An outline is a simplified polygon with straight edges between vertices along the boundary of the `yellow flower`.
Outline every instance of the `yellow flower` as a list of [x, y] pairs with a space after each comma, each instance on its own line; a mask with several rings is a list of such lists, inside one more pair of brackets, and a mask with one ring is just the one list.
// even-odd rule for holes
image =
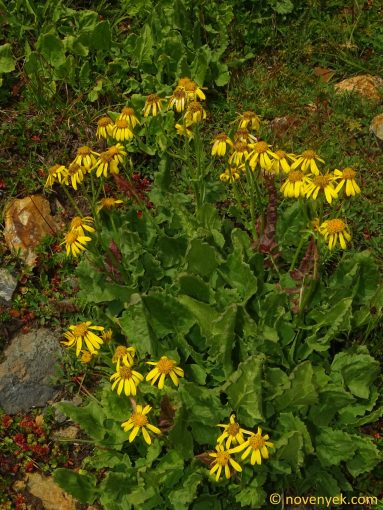
[[97, 126], [97, 129], [96, 134], [98, 138], [103, 138], [107, 139], [112, 133], [113, 126], [113, 122], [109, 117], [105, 116], [101, 118], [97, 121], [98, 128]]
[[103, 332], [102, 335], [101, 335], [104, 342], [104, 343], [108, 343], [111, 342], [112, 338], [113, 335], [112, 330], [107, 330]]
[[101, 199], [98, 203], [97, 212], [100, 212], [100, 210], [105, 209], [110, 209], [119, 205], [123, 203], [123, 201], [121, 200], [115, 199], [111, 197]]
[[128, 347], [120, 345], [116, 347], [116, 348], [112, 358], [112, 362], [117, 364], [116, 369], [118, 370], [121, 365], [121, 363], [126, 366], [132, 366], [134, 362], [133, 357], [134, 359], [135, 353], [136, 351], [134, 347]]
[[190, 139], [193, 137], [193, 132], [184, 125], [178, 124], [175, 125], [178, 135], [183, 136], [185, 136]]
[[186, 104], [187, 100], [187, 96], [186, 92], [184, 88], [177, 87], [173, 92], [172, 96], [170, 96], [169, 101], [169, 109], [176, 107], [175, 108], [178, 113], [184, 111]]
[[100, 348], [103, 342], [101, 338], [92, 331], [103, 331], [105, 327], [99, 326], [92, 326], [92, 321], [88, 321], [75, 325], [69, 325], [69, 330], [63, 334], [67, 341], [62, 343], [67, 347], [76, 346], [76, 356], [78, 357], [81, 351], [84, 342], [91, 354], [96, 354]]
[[165, 100], [160, 98], [157, 94], [151, 94], [147, 96], [144, 108], [143, 109], [144, 117], [148, 117], [149, 115], [156, 116], [162, 109], [162, 105], [161, 103]]
[[94, 221], [92, 217], [88, 216], [86, 216], [82, 218], [78, 216], [76, 216], [71, 220], [70, 229], [72, 230], [76, 230], [80, 233], [81, 237], [85, 235], [85, 230], [89, 232], [95, 232], [95, 229], [91, 226], [90, 226]]
[[305, 172], [309, 169], [313, 174], [317, 175], [319, 174], [319, 170], [315, 160], [319, 161], [324, 164], [324, 160], [319, 157], [316, 152], [310, 149], [305, 151], [299, 156], [297, 158], [295, 162], [291, 165], [291, 169], [294, 170], [298, 169], [300, 166], [301, 172]]
[[278, 175], [282, 172], [288, 173], [290, 170], [290, 164], [288, 158], [294, 162], [294, 154], [289, 154], [282, 150], [277, 150], [274, 154], [274, 159], [270, 168], [266, 170], [272, 173]]
[[118, 165], [118, 161], [116, 161], [115, 156], [109, 150], [104, 152], [100, 153], [99, 158], [96, 164], [96, 176], [99, 177], [102, 175], [107, 178], [109, 172], [112, 174], [118, 174], [119, 172]]
[[249, 165], [254, 172], [259, 162], [260, 167], [265, 170], [269, 170], [273, 162], [270, 156], [275, 159], [275, 153], [270, 150], [270, 145], [263, 141], [260, 141], [250, 145], [251, 148], [253, 149], [249, 157]]
[[248, 158], [249, 154], [249, 145], [245, 142], [240, 141], [233, 144], [233, 152], [229, 158], [229, 163], [232, 165], [237, 166], [241, 165], [242, 161], [244, 161]]
[[304, 195], [305, 188], [307, 180], [307, 177], [300, 171], [296, 170], [294, 171], [290, 171], [285, 182], [283, 184], [281, 188], [281, 192], [283, 192], [284, 196], [290, 198], [297, 198]]
[[337, 246], [338, 240], [342, 249], [346, 249], [347, 246], [346, 241], [351, 241], [351, 236], [348, 225], [341, 219], [331, 219], [322, 223], [319, 227], [319, 231], [321, 235], [323, 235], [326, 242], [328, 241], [328, 248], [331, 250]]
[[156, 366], [146, 375], [146, 380], [151, 382], [152, 386], [157, 383], [159, 389], [163, 389], [166, 375], [169, 375], [175, 385], [178, 386], [179, 382], [178, 377], [184, 377], [184, 372], [181, 368], [177, 367], [176, 361], [170, 359], [163, 355], [158, 362], [147, 362], [147, 364]]
[[178, 87], [184, 89], [187, 94], [188, 99], [192, 101], [195, 101], [199, 99], [205, 101], [206, 97], [201, 87], [199, 87], [197, 83], [190, 79], [185, 77], [186, 78], [181, 78], [178, 83]]
[[251, 432], [241, 428], [239, 424], [235, 420], [235, 416], [233, 413], [230, 417], [230, 424], [218, 424], [219, 427], [223, 427], [224, 429], [223, 433], [218, 437], [217, 442], [219, 444], [223, 443], [226, 438], [226, 448], [229, 449], [231, 445], [231, 443], [236, 444], [242, 444], [245, 440], [243, 434], [251, 434]]
[[131, 129], [131, 125], [129, 121], [125, 118], [119, 118], [115, 123], [113, 128], [112, 131], [112, 136], [115, 140], [119, 141], [123, 141], [132, 139], [134, 135], [132, 130]]
[[224, 133], [219, 133], [221, 134], [216, 135], [213, 141], [213, 145], [211, 154], [214, 156], [216, 155], [220, 156], [224, 156], [226, 153], [227, 145], [228, 145], [233, 148], [233, 143], [228, 136]]
[[152, 407], [147, 404], [144, 408], [140, 405], [137, 405], [135, 410], [129, 419], [121, 425], [125, 432], [131, 431], [129, 438], [129, 442], [132, 442], [136, 437], [141, 430], [146, 443], [150, 445], [152, 441], [148, 430], [156, 434], [161, 434], [160, 428], [159, 429], [148, 422], [147, 414], [151, 411]]
[[86, 364], [90, 363], [93, 357], [92, 353], [91, 353], [87, 351], [81, 351], [81, 355], [80, 359], [81, 363]]
[[96, 164], [96, 160], [95, 155], [98, 156], [97, 152], [93, 151], [87, 146], [82, 146], [77, 150], [77, 154], [75, 159], [74, 162], [81, 166], [82, 166], [88, 170], [88, 171]]
[[334, 172], [334, 175], [341, 180], [337, 186], [335, 191], [338, 193], [342, 188], [345, 183], [346, 183], [345, 191], [347, 196], [354, 196], [361, 192], [360, 188], [356, 181], [355, 182], [356, 171], [351, 168], [347, 167], [346, 169], [340, 170], [336, 169]]
[[77, 185], [81, 183], [84, 179], [85, 173], [86, 175], [87, 170], [86, 168], [74, 162], [69, 166], [67, 175], [65, 177], [65, 184], [69, 185], [69, 178], [71, 183], [74, 190], [77, 190]]
[[222, 445], [218, 444], [216, 447], [216, 453], [209, 453], [209, 455], [215, 459], [212, 463], [212, 466], [210, 470], [210, 474], [213, 475], [216, 473], [215, 478], [217, 482], [221, 475], [222, 470], [224, 469], [225, 475], [228, 480], [231, 475], [230, 466], [234, 468], [235, 471], [240, 472], [242, 471], [242, 467], [233, 459], [231, 458], [230, 451], [224, 449]]
[[190, 103], [188, 107], [184, 117], [186, 122], [187, 127], [188, 126], [192, 124], [200, 122], [202, 120], [206, 119], [207, 114], [206, 113], [206, 112], [201, 105], [201, 104], [196, 101]]
[[220, 180], [223, 182], [228, 182], [232, 183], [240, 179], [239, 168], [240, 167], [234, 167], [226, 169], [224, 173], [220, 174]]
[[127, 153], [125, 150], [123, 145], [119, 143], [116, 144], [112, 146], [110, 146], [106, 152], [113, 157], [114, 160], [118, 163], [122, 163], [126, 157]]
[[136, 125], [140, 125], [140, 123], [135, 113], [133, 108], [129, 107], [124, 107], [121, 113], [118, 118], [119, 119], [125, 119], [128, 123], [128, 124], [133, 130]]
[[248, 129], [244, 128], [239, 128], [235, 133], [233, 138], [234, 142], [241, 141], [249, 143], [254, 143], [258, 141], [256, 137], [249, 132]]
[[242, 128], [247, 128], [249, 125], [252, 129], [256, 130], [259, 130], [260, 124], [260, 119], [256, 114], [255, 112], [251, 111], [247, 111], [238, 117], [237, 121], [239, 121], [239, 127]]
[[68, 171], [64, 165], [62, 165], [56, 164], [48, 169], [48, 175], [47, 180], [45, 184], [45, 187], [47, 187], [51, 188], [56, 181], [57, 179], [60, 184], [63, 180], [64, 182], [68, 172]]
[[86, 249], [86, 244], [92, 240], [89, 236], [80, 235], [82, 234], [76, 230], [70, 230], [65, 236], [65, 240], [60, 244], [66, 244], [66, 255], [69, 256], [72, 254], [76, 258], [80, 253]]
[[319, 192], [324, 193], [327, 202], [331, 204], [333, 199], [338, 197], [332, 181], [336, 180], [335, 179], [334, 175], [328, 173], [324, 175], [321, 174], [317, 175], [312, 178], [308, 178], [307, 181], [304, 193], [307, 198], [312, 198], [315, 200], [317, 199]]
[[129, 366], [120, 366], [114, 374], [110, 377], [110, 381], [114, 380], [112, 387], [112, 392], [117, 386], [117, 392], [120, 396], [123, 389], [126, 396], [135, 395], [137, 394], [137, 387], [140, 382], [144, 379], [143, 375], [138, 372], [134, 370]]
[[252, 433], [248, 439], [243, 443], [236, 447], [229, 450], [230, 453], [235, 453], [240, 451], [245, 450], [241, 457], [242, 460], [246, 459], [247, 456], [251, 453], [250, 461], [253, 466], [256, 463], [260, 465], [263, 459], [267, 459], [269, 457], [269, 453], [267, 448], [274, 448], [274, 444], [268, 441], [269, 437], [268, 433], [262, 436], [262, 429], [258, 427], [257, 433]]

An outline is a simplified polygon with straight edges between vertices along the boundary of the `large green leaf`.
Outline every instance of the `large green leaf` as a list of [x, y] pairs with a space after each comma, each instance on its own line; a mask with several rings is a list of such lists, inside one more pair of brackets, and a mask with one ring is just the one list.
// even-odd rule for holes
[[101, 406], [97, 404], [94, 400], [90, 400], [88, 404], [83, 407], [79, 407], [69, 402], [61, 402], [56, 405], [58, 409], [77, 423], [80, 424], [81, 428], [92, 438], [99, 441], [103, 439], [105, 432], [103, 425], [104, 420], [106, 416]]
[[315, 403], [318, 398], [317, 392], [313, 380], [313, 374], [314, 374], [311, 362], [306, 361], [295, 367], [289, 377], [290, 381], [290, 387], [277, 397], [276, 398], [274, 404], [276, 409], [281, 411], [290, 407], [292, 408], [300, 406], [306, 406]]
[[357, 446], [355, 443], [355, 436], [349, 434], [349, 433], [339, 430], [335, 430], [328, 427], [322, 427], [316, 438], [316, 453], [322, 465], [325, 466], [339, 465], [342, 461], [350, 461], [354, 456]]
[[148, 353], [156, 356], [156, 348], [153, 344], [152, 339], [152, 333], [150, 329], [146, 315], [144, 306], [140, 296], [138, 294], [134, 294], [131, 299], [121, 317], [117, 321], [128, 340], [129, 344], [135, 346], [138, 352], [142, 354]]
[[12, 54], [12, 49], [10, 43], [5, 43], [7, 44], [0, 45], [0, 74], [12, 72], [15, 68], [15, 64], [16, 62]]
[[166, 294], [152, 294], [147, 296], [143, 296], [142, 300], [147, 311], [147, 317], [152, 328], [158, 338], [162, 338], [170, 333], [175, 334], [186, 334], [195, 322], [195, 319], [190, 311], [176, 299]]
[[188, 272], [199, 274], [203, 277], [207, 277], [211, 276], [214, 272], [218, 264], [217, 253], [213, 247], [206, 243], [198, 239], [195, 239], [191, 241], [189, 249], [186, 258], [188, 265]]
[[72, 470], [64, 468], [59, 468], [54, 471], [53, 476], [54, 481], [66, 492], [70, 494], [75, 498], [82, 503], [93, 503], [97, 494], [96, 484], [98, 479], [93, 475], [84, 475], [77, 473]]
[[184, 475], [181, 487], [170, 491], [168, 495], [168, 498], [173, 508], [180, 510], [188, 510], [190, 506], [196, 495], [198, 487], [202, 483], [203, 477], [202, 470], [196, 470], [187, 474], [187, 471]]
[[65, 46], [62, 40], [54, 33], [50, 31], [50, 33], [40, 35], [38, 40], [36, 46], [47, 61], [50, 64], [54, 67], [59, 67], [64, 64], [66, 60], [65, 51]]

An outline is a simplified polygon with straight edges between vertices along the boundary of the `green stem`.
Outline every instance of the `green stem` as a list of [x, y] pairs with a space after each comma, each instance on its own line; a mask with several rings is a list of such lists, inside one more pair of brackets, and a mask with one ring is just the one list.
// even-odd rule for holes
[[71, 204], [78, 214], [82, 217], [83, 215], [83, 213], [78, 206], [69, 192], [66, 186], [64, 184], [63, 188]]
[[302, 236], [296, 250], [290, 266], [289, 272], [290, 272], [294, 269], [296, 262], [306, 240], [306, 236]]

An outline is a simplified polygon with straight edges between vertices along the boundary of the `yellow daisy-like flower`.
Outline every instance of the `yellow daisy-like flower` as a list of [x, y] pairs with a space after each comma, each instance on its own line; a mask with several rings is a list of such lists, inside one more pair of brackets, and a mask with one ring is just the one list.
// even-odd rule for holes
[[316, 200], [320, 192], [324, 194], [327, 202], [331, 204], [333, 199], [336, 199], [338, 196], [334, 187], [333, 182], [335, 180], [335, 176], [328, 173], [324, 175], [321, 174], [313, 176], [313, 178], [308, 177], [304, 193], [307, 198], [311, 198]]
[[56, 181], [56, 180], [60, 183], [64, 181], [67, 175], [68, 171], [64, 165], [62, 165], [56, 164], [48, 169], [48, 175], [47, 180], [44, 187], [51, 188]]
[[291, 166], [291, 170], [295, 170], [300, 168], [302, 172], [307, 172], [305, 171], [310, 170], [312, 174], [317, 175], [319, 174], [319, 170], [315, 160], [319, 161], [324, 164], [324, 160], [319, 157], [316, 152], [310, 149], [305, 151], [293, 162]]
[[249, 125], [252, 129], [256, 130], [259, 130], [260, 124], [260, 119], [256, 114], [255, 112], [251, 111], [246, 111], [235, 120], [239, 122], [239, 127], [242, 128], [247, 128]]
[[335, 190], [338, 193], [342, 188], [346, 183], [345, 192], [347, 196], [354, 196], [362, 191], [361, 190], [355, 179], [356, 175], [356, 171], [353, 169], [348, 167], [342, 170], [335, 169], [334, 173], [335, 177], [341, 179]]
[[86, 168], [74, 162], [69, 166], [67, 174], [65, 178], [65, 184], [69, 185], [69, 179], [74, 190], [77, 190], [77, 186], [84, 180], [84, 177], [87, 172]]
[[94, 157], [99, 155], [97, 152], [93, 151], [87, 146], [82, 146], [77, 150], [77, 154], [75, 159], [74, 162], [81, 166], [85, 168], [89, 171], [93, 167], [94, 167], [96, 163], [96, 158]]
[[115, 123], [112, 130], [112, 136], [115, 140], [119, 141], [123, 141], [132, 139], [134, 136], [133, 132], [131, 128], [132, 127], [129, 121], [125, 118], [119, 118]]
[[92, 326], [92, 321], [88, 321], [75, 325], [70, 325], [68, 330], [71, 330], [64, 333], [64, 337], [66, 338], [66, 342], [60, 342], [67, 347], [76, 346], [76, 356], [78, 357], [82, 349], [83, 344], [84, 342], [91, 354], [96, 354], [100, 348], [103, 342], [103, 340], [92, 331], [103, 331], [105, 327], [99, 326]]
[[196, 101], [189, 103], [184, 119], [185, 117], [186, 125], [189, 125], [188, 126], [192, 124], [197, 123], [205, 119], [207, 115], [205, 110], [204, 109], [201, 105], [201, 104]]
[[98, 212], [99, 212], [103, 209], [107, 209], [108, 210], [118, 206], [119, 205], [123, 203], [123, 201], [118, 199], [115, 199], [111, 197], [101, 199], [98, 203], [98, 206], [96, 210]]
[[282, 150], [277, 150], [274, 154], [274, 160], [272, 161], [271, 168], [265, 169], [273, 174], [278, 175], [283, 172], [288, 173], [290, 170], [290, 163], [288, 159], [294, 161], [294, 154], [289, 154]]
[[177, 365], [176, 361], [170, 359], [163, 355], [160, 360], [156, 362], [147, 362], [147, 364], [156, 366], [146, 375], [146, 380], [151, 382], [152, 385], [158, 384], [158, 389], [163, 389], [166, 375], [169, 375], [175, 385], [178, 386], [179, 382], [178, 377], [184, 377], [184, 371], [179, 367]]
[[187, 126], [179, 124], [177, 124], [175, 125], [177, 132], [177, 134], [181, 136], [185, 136], [190, 139], [193, 137], [193, 133]]
[[249, 157], [249, 162], [250, 168], [254, 171], [259, 163], [262, 169], [268, 171], [272, 165], [273, 161], [275, 157], [275, 153], [270, 150], [270, 145], [263, 141], [259, 141], [254, 144], [251, 144], [252, 151]]
[[231, 165], [238, 166], [242, 164], [242, 162], [246, 161], [249, 156], [250, 152], [249, 151], [249, 145], [245, 142], [240, 141], [233, 144], [233, 152], [229, 158], [229, 162]]
[[188, 78], [185, 77], [180, 79], [178, 83], [178, 87], [182, 88], [186, 91], [188, 99], [192, 101], [200, 100], [204, 100], [207, 98], [206, 97], [201, 87], [199, 87], [197, 83], [192, 80]]
[[213, 141], [213, 145], [211, 154], [214, 156], [216, 155], [220, 156], [224, 156], [226, 154], [227, 146], [233, 147], [233, 143], [229, 137], [224, 133], [219, 133], [221, 134], [216, 135]]
[[165, 100], [160, 98], [157, 94], [151, 94], [147, 96], [145, 104], [143, 110], [144, 117], [147, 117], [151, 115], [155, 117], [161, 110], [162, 112], [162, 105], [161, 103]]
[[233, 138], [234, 142], [241, 141], [248, 143], [254, 143], [258, 141], [256, 137], [250, 133], [248, 129], [246, 128], [239, 128], [235, 133]]
[[81, 252], [86, 250], [86, 244], [92, 240], [90, 237], [82, 235], [78, 230], [70, 230], [65, 236], [65, 240], [60, 244], [66, 244], [66, 255], [68, 256], [72, 255], [76, 258]]
[[93, 358], [93, 354], [88, 351], [81, 351], [81, 355], [80, 359], [81, 363], [86, 364], [90, 363]]
[[140, 125], [139, 119], [137, 117], [133, 108], [129, 107], [124, 107], [121, 113], [118, 118], [121, 119], [125, 119], [128, 123], [129, 126], [133, 129], [134, 129], [136, 125]]
[[170, 109], [175, 108], [175, 110], [179, 113], [185, 110], [185, 108], [187, 100], [187, 94], [184, 88], [179, 87], [175, 87], [177, 88], [173, 91], [172, 97], [171, 95], [169, 99], [169, 104], [168, 108]]
[[110, 146], [106, 152], [113, 157], [114, 160], [118, 163], [122, 163], [127, 155], [127, 153], [122, 144], [118, 143], [116, 145]]
[[121, 395], [123, 389], [126, 396], [135, 395], [137, 394], [137, 387], [142, 380], [144, 379], [143, 375], [128, 366], [120, 366], [114, 374], [110, 377], [110, 381], [114, 380], [112, 387], [112, 392], [117, 386], [117, 394]]
[[234, 453], [239, 452], [245, 450], [241, 457], [242, 460], [246, 459], [247, 456], [251, 453], [250, 461], [253, 466], [256, 463], [260, 465], [263, 459], [267, 459], [269, 457], [269, 453], [267, 448], [274, 448], [274, 444], [268, 441], [269, 437], [268, 433], [262, 436], [262, 429], [258, 427], [257, 433], [252, 433], [248, 439], [243, 443], [236, 447], [229, 450], [230, 453]]
[[235, 414], [232, 414], [229, 419], [230, 423], [228, 424], [219, 424], [216, 426], [224, 428], [223, 433], [218, 437], [217, 442], [219, 444], [223, 443], [226, 438], [226, 448], [229, 449], [232, 443], [234, 444], [242, 444], [245, 440], [243, 434], [250, 434], [252, 433], [244, 429], [240, 428], [240, 425], [236, 422], [235, 418]]
[[283, 192], [284, 196], [290, 198], [297, 198], [301, 196], [304, 196], [305, 188], [307, 181], [307, 177], [300, 171], [296, 170], [294, 171], [290, 171], [285, 182], [283, 184], [281, 188], [281, 192]]
[[128, 347], [120, 345], [116, 347], [116, 348], [112, 358], [112, 363], [116, 363], [116, 367], [117, 371], [120, 368], [121, 364], [125, 366], [132, 366], [134, 362], [134, 358], [136, 351], [134, 347]]
[[113, 126], [114, 126], [113, 122], [109, 117], [105, 116], [104, 116], [97, 121], [97, 128], [96, 135], [98, 138], [102, 138], [106, 139], [110, 136], [112, 135]]
[[240, 167], [233, 167], [225, 170], [225, 172], [221, 173], [219, 177], [222, 182], [228, 182], [232, 183], [240, 179], [239, 168]]
[[242, 467], [230, 456], [230, 451], [225, 450], [221, 443], [216, 446], [216, 453], [209, 453], [209, 456], [213, 457], [214, 461], [212, 462], [212, 466], [210, 470], [210, 474], [215, 476], [217, 482], [219, 480], [223, 469], [224, 470], [226, 479], [229, 479], [232, 473], [231, 474], [230, 465], [236, 472], [242, 472]]
[[106, 178], [109, 172], [112, 174], [118, 174], [119, 172], [118, 166], [118, 162], [112, 152], [107, 151], [100, 153], [99, 158], [96, 164], [96, 176], [99, 177], [102, 175]]
[[101, 335], [104, 342], [105, 343], [110, 343], [112, 339], [113, 334], [112, 330], [107, 330], [103, 332], [102, 335]]
[[339, 243], [342, 249], [346, 249], [347, 245], [346, 241], [351, 241], [351, 236], [348, 225], [344, 221], [340, 219], [331, 219], [322, 223], [319, 227], [319, 231], [321, 235], [323, 235], [326, 242], [328, 241], [328, 247], [330, 250], [334, 249], [339, 241]]
[[155, 434], [161, 434], [160, 428], [159, 429], [148, 422], [147, 414], [151, 411], [152, 407], [147, 404], [144, 408], [140, 405], [137, 405], [135, 410], [129, 419], [121, 425], [125, 432], [131, 431], [129, 438], [129, 442], [132, 442], [136, 437], [141, 430], [146, 443], [150, 445], [152, 441], [151, 437], [148, 431], [150, 431]]
[[83, 236], [86, 234], [85, 231], [90, 232], [95, 232], [95, 230], [91, 225], [94, 221], [92, 217], [88, 216], [82, 217], [76, 216], [71, 220], [70, 227], [71, 230], [76, 230]]

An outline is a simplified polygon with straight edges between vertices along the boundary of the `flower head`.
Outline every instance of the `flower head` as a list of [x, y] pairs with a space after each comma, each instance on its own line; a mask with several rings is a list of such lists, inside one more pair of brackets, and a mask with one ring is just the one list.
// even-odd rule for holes
[[109, 135], [110, 136], [111, 136], [113, 127], [113, 122], [109, 117], [105, 116], [104, 116], [97, 121], [97, 129], [96, 134], [98, 138], [102, 138], [107, 139]]
[[193, 132], [184, 125], [180, 124], [176, 124], [175, 126], [177, 131], [177, 134], [181, 136], [185, 136], [190, 139], [193, 137]]
[[246, 161], [249, 155], [249, 145], [245, 142], [239, 141], [233, 144], [233, 151], [229, 159], [229, 162], [231, 165], [238, 166], [242, 164], [242, 162]]
[[77, 185], [81, 183], [84, 179], [85, 173], [86, 175], [87, 170], [85, 167], [81, 166], [77, 163], [73, 162], [69, 167], [67, 173], [65, 177], [65, 184], [69, 185], [69, 179], [74, 190], [77, 190]]
[[110, 343], [112, 339], [113, 334], [112, 330], [107, 330], [103, 331], [102, 335], [101, 335], [104, 342], [105, 343]]
[[224, 429], [222, 434], [218, 437], [217, 442], [218, 444], [222, 444], [226, 438], [226, 448], [229, 449], [231, 445], [231, 443], [236, 444], [242, 444], [245, 440], [243, 434], [252, 434], [248, 431], [239, 427], [241, 426], [236, 422], [234, 413], [229, 418], [229, 424], [217, 424]]
[[147, 416], [147, 414], [151, 411], [152, 407], [147, 404], [144, 408], [140, 405], [137, 405], [135, 410], [129, 419], [121, 425], [125, 432], [131, 431], [129, 438], [129, 442], [132, 442], [136, 437], [141, 430], [146, 443], [150, 445], [152, 441], [151, 437], [148, 431], [150, 431], [156, 434], [161, 434], [161, 431], [156, 427], [149, 423]]
[[258, 140], [255, 136], [251, 134], [247, 128], [239, 128], [235, 133], [233, 138], [234, 142], [241, 141], [248, 143], [254, 143], [258, 141]]
[[99, 212], [103, 209], [107, 209], [108, 210], [118, 206], [119, 205], [123, 203], [123, 201], [118, 199], [115, 199], [111, 197], [107, 197], [102, 199], [98, 202], [97, 212]]
[[353, 169], [348, 167], [342, 170], [335, 169], [334, 174], [336, 178], [340, 178], [340, 181], [336, 188], [336, 193], [338, 193], [342, 188], [345, 183], [345, 192], [347, 196], [354, 196], [361, 192], [360, 188], [355, 179], [356, 175], [356, 171]]
[[203, 100], [207, 99], [201, 87], [199, 87], [197, 83], [190, 79], [186, 77], [179, 79], [178, 86], [179, 88], [183, 88], [185, 91], [189, 100], [194, 101], [198, 100]]
[[250, 461], [253, 466], [256, 463], [260, 465], [262, 461], [262, 458], [266, 459], [270, 456], [267, 448], [274, 448], [274, 444], [268, 441], [269, 437], [268, 433], [262, 436], [262, 429], [258, 427], [257, 433], [252, 433], [248, 439], [244, 442], [238, 446], [229, 450], [230, 453], [235, 453], [240, 451], [245, 450], [241, 457], [242, 460], [246, 459], [247, 456], [251, 453]]
[[308, 178], [304, 192], [307, 198], [313, 198], [315, 201], [317, 198], [319, 193], [324, 194], [325, 197], [328, 203], [332, 204], [332, 200], [338, 196], [335, 190], [333, 183], [335, 176], [328, 173], [323, 175], [321, 174], [315, 175], [311, 178]]
[[110, 378], [111, 382], [113, 379], [114, 381], [112, 385], [112, 391], [117, 387], [117, 391], [118, 395], [121, 395], [123, 389], [126, 396], [135, 395], [137, 394], [137, 387], [140, 382], [144, 379], [143, 375], [138, 372], [134, 370], [129, 366], [121, 365], [117, 370]]
[[112, 136], [115, 140], [119, 141], [123, 141], [132, 139], [134, 136], [132, 129], [132, 126], [130, 122], [127, 118], [119, 118], [115, 123], [112, 130]]
[[99, 177], [102, 175], [107, 178], [109, 172], [112, 174], [118, 174], [119, 172], [118, 165], [118, 161], [116, 161], [115, 156], [108, 150], [99, 154], [99, 158], [96, 164], [97, 168], [96, 172], [96, 176]]
[[294, 161], [294, 154], [289, 154], [282, 150], [277, 150], [274, 154], [274, 158], [270, 167], [271, 168], [265, 169], [273, 174], [279, 175], [281, 172], [288, 173], [290, 170], [290, 164], [289, 160]]
[[293, 170], [300, 168], [302, 172], [307, 172], [305, 171], [310, 170], [312, 174], [317, 175], [319, 174], [319, 170], [317, 165], [316, 160], [324, 164], [324, 160], [319, 157], [314, 150], [309, 149], [305, 151], [292, 163], [291, 168]]
[[103, 342], [103, 340], [92, 331], [103, 331], [105, 327], [99, 326], [92, 326], [92, 321], [88, 321], [75, 325], [69, 325], [69, 331], [64, 333], [64, 337], [66, 338], [66, 342], [61, 342], [67, 347], [76, 346], [76, 356], [78, 357], [81, 351], [84, 342], [91, 354], [96, 354], [100, 348]]
[[169, 375], [175, 385], [178, 386], [179, 382], [178, 377], [184, 377], [184, 371], [178, 367], [176, 361], [172, 360], [165, 356], [162, 356], [160, 360], [156, 362], [147, 362], [147, 364], [156, 366], [146, 375], [146, 380], [151, 382], [152, 386], [157, 383], [159, 389], [163, 389], [166, 375]]
[[144, 117], [147, 117], [151, 115], [155, 117], [162, 109], [162, 105], [161, 103], [165, 100], [160, 98], [157, 94], [151, 94], [147, 96], [145, 104], [143, 109]]
[[134, 347], [128, 347], [120, 345], [116, 347], [116, 348], [112, 358], [112, 362], [117, 364], [116, 369], [118, 370], [121, 365], [121, 363], [126, 366], [132, 366], [134, 362], [133, 357], [134, 359], [135, 353], [136, 351]]
[[219, 133], [221, 134], [216, 135], [212, 142], [213, 144], [211, 155], [216, 156], [214, 155], [223, 156], [226, 154], [227, 146], [233, 147], [233, 143], [229, 137], [224, 133]]
[[83, 350], [82, 352], [81, 350], [81, 355], [80, 359], [81, 363], [86, 364], [90, 363], [93, 358], [93, 354], [88, 351]]
[[281, 192], [283, 192], [284, 196], [290, 198], [297, 198], [304, 195], [305, 187], [307, 181], [307, 177], [299, 170], [289, 171], [286, 181], [283, 184], [281, 188]]
[[199, 102], [195, 101], [189, 104], [187, 110], [185, 114], [185, 117], [186, 125], [190, 126], [189, 125], [200, 122], [202, 120], [206, 119], [207, 114], [206, 113], [206, 112]]
[[258, 130], [260, 126], [260, 119], [256, 114], [255, 112], [251, 111], [246, 111], [238, 117], [237, 121], [239, 122], [239, 127], [242, 128], [247, 128], [248, 126], [255, 130]]
[[169, 101], [169, 109], [175, 108], [175, 110], [179, 113], [183, 111], [184, 111], [186, 105], [187, 99], [187, 94], [184, 88], [178, 87], [176, 87], [176, 88], [173, 92], [172, 96], [170, 96]]
[[47, 180], [44, 187], [51, 188], [56, 181], [57, 180], [60, 184], [63, 180], [64, 182], [68, 172], [68, 171], [64, 165], [62, 165], [56, 164], [48, 169], [48, 175]]
[[226, 172], [221, 173], [219, 177], [222, 182], [228, 182], [232, 183], [240, 179], [240, 175], [239, 171], [240, 167], [229, 167], [229, 168], [224, 171]]
[[222, 470], [224, 470], [226, 479], [229, 479], [231, 475], [230, 467], [234, 468], [235, 471], [240, 472], [242, 471], [242, 467], [231, 457], [231, 453], [229, 450], [225, 450], [221, 444], [216, 445], [216, 453], [209, 453], [209, 456], [213, 457], [214, 461], [212, 462], [212, 466], [210, 470], [210, 474], [213, 475], [216, 473], [215, 478], [217, 482], [221, 476]]
[[72, 255], [76, 258], [83, 250], [84, 252], [86, 248], [86, 244], [92, 240], [90, 237], [83, 235], [77, 230], [70, 230], [65, 236], [64, 241], [60, 244], [66, 244], [66, 255], [68, 256]]
[[319, 231], [321, 235], [323, 235], [326, 242], [328, 241], [328, 248], [331, 250], [337, 246], [338, 240], [342, 249], [346, 249], [346, 241], [351, 241], [351, 236], [348, 225], [341, 219], [331, 219], [322, 223], [319, 227]]
[[140, 124], [140, 123], [137, 117], [133, 108], [129, 107], [124, 107], [121, 113], [118, 118], [121, 119], [125, 119], [128, 123], [132, 130], [135, 126]]
[[264, 141], [260, 141], [250, 145], [252, 151], [249, 158], [250, 158], [249, 162], [250, 166], [253, 171], [255, 170], [258, 164], [259, 164], [262, 169], [268, 171], [271, 167], [273, 162], [271, 158], [275, 159], [275, 153], [270, 150], [270, 145]]
[[76, 216], [71, 220], [70, 227], [71, 230], [76, 230], [81, 234], [79, 235], [85, 236], [85, 231], [90, 232], [95, 232], [95, 230], [91, 225], [94, 221], [92, 217], [88, 216], [82, 217]]
[[95, 165], [96, 161], [95, 155], [96, 156], [98, 156], [98, 153], [94, 151], [87, 146], [82, 146], [77, 150], [77, 154], [74, 163], [78, 163], [77, 164], [84, 167], [88, 172]]
[[112, 146], [110, 146], [106, 152], [111, 156], [112, 156], [113, 160], [117, 162], [118, 163], [122, 163], [124, 160], [127, 154], [126, 150], [125, 150], [123, 145], [119, 143], [116, 144]]

